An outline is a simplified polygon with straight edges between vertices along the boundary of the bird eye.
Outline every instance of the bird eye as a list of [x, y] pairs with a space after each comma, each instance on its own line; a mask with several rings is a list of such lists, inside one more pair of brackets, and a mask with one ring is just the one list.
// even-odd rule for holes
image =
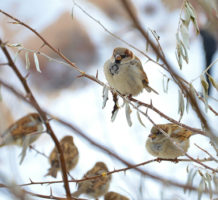
[[156, 133], [156, 135], [158, 135], [162, 134], [162, 132], [158, 130]]

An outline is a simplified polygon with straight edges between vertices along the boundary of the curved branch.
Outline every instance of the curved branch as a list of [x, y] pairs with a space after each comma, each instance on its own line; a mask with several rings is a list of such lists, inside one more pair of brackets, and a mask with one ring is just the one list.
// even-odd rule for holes
[[[44, 43], [46, 45], [58, 55], [64, 60], [77, 71], [81, 73], [81, 76], [85, 77], [101, 85], [101, 86], [105, 86], [105, 84], [95, 77], [91, 75], [87, 74], [83, 71], [81, 70], [73, 63], [63, 55], [60, 51], [60, 50], [55, 49], [52, 45], [47, 42], [41, 35], [29, 26], [23, 22], [5, 12], [0, 9], [0, 13], [1, 12], [5, 15], [14, 20], [19, 24], [23, 25], [25, 27], [30, 30], [40, 38]], [[198, 129], [193, 129], [190, 127], [181, 123], [180, 123], [157, 110], [158, 109], [152, 109], [166, 119], [176, 124], [184, 127], [185, 128], [194, 132], [197, 132], [203, 135], [207, 135], [209, 134]], [[186, 81], [180, 77], [180, 78], [183, 82], [187, 83], [187, 81]], [[119, 94], [122, 98], [124, 98], [123, 96]], [[111, 88], [109, 89], [112, 91], [113, 91]], [[162, 56], [161, 54], [160, 59]], [[142, 101], [141, 104], [143, 105]], [[132, 100], [134, 100], [133, 97]], [[136, 99], [135, 101], [137, 101]], [[78, 4], [77, 5], [78, 7]], [[158, 48], [157, 49], [158, 51]], [[144, 105], [145, 107], [145, 104]], [[210, 134], [209, 135], [210, 137]]]
[[[63, 120], [51, 114], [50, 114], [44, 110], [42, 111], [45, 113], [51, 116], [55, 120], [59, 122], [63, 125], [67, 127], [72, 130], [76, 134], [83, 138], [91, 144], [106, 153], [107, 153], [116, 159], [123, 163], [129, 167], [131, 167], [135, 166], [135, 165], [127, 161], [123, 158], [110, 150], [104, 146], [98, 143], [89, 137], [88, 138], [88, 134], [86, 134], [74, 125]], [[195, 187], [188, 185], [187, 185], [170, 180], [157, 175], [154, 175], [146, 171], [139, 168], [132, 168], [136, 171], [146, 176], [164, 184], [168, 184], [179, 188], [187, 189], [191, 191], [198, 191]], [[15, 90], [15, 89], [4, 82], [5, 81], [0, 80], [0, 83], [6, 88], [20, 98], [29, 104], [33, 106], [35, 106], [33, 104], [20, 93]], [[208, 193], [208, 191], [203, 191], [206, 193]]]
[[59, 152], [60, 158], [61, 170], [64, 182], [64, 186], [66, 193], [67, 197], [71, 197], [70, 189], [67, 176], [67, 173], [65, 161], [62, 149], [61, 148], [60, 144], [55, 134], [52, 129], [48, 120], [45, 112], [43, 112], [35, 98], [32, 93], [28, 85], [26, 80], [22, 75], [16, 66], [9, 53], [7, 49], [1, 40], [0, 38], [0, 46], [2, 50], [8, 61], [8, 64], [12, 69], [15, 73], [22, 84], [26, 92], [30, 102], [32, 102], [32, 105], [34, 105], [34, 108], [38, 111], [40, 115], [43, 120], [46, 127], [47, 131], [51, 137], [55, 144], [57, 148], [58, 154]]
[[[55, 196], [51, 193], [50, 195], [44, 195], [31, 192], [28, 191], [23, 189], [20, 189], [22, 193], [23, 192], [24, 194], [28, 194], [32, 196], [38, 197], [43, 199], [47, 199], [60, 200], [71, 200], [68, 198], [64, 198]], [[4, 184], [1, 184], [0, 182], [0, 188], [8, 188], [6, 189], [11, 190], [11, 187], [14, 187], [12, 186], [8, 186]], [[86, 200], [88, 199], [77, 198], [73, 197], [70, 199], [75, 200]]]
[[[131, 169], [141, 166], [146, 165], [151, 163], [156, 162], [160, 163], [162, 161], [177, 162], [175, 163], [182, 162], [192, 162], [192, 160], [188, 159], [167, 159], [158, 158], [150, 160], [131, 166], [131, 167], [122, 168], [117, 170], [115, 170], [111, 171], [107, 173], [107, 175], [114, 174], [112, 173], [124, 172]], [[62, 180], [58, 181], [49, 181], [35, 182], [31, 180], [31, 182], [29, 183], [21, 184], [17, 186], [24, 186], [37, 185], [50, 184], [54, 184], [63, 183], [63, 181]], [[75, 180], [77, 179], [69, 180], [69, 182], [71, 182], [77, 183], [82, 182], [88, 180], [95, 179], [100, 177], [103, 175], [96, 175], [98, 176], [88, 177], [81, 179]], [[206, 158], [204, 159], [199, 159], [197, 160], [201, 162], [214, 161], [214, 159], [212, 158]], [[216, 193], [215, 191], [214, 193]], [[196, 189], [197, 191], [197, 188]]]
[[148, 104], [140, 101], [132, 97], [129, 98], [129, 99], [134, 102], [141, 106], [141, 105], [150, 109], [157, 113], [162, 117], [163, 117], [169, 121], [180, 126], [193, 132], [196, 133], [206, 136], [207, 136], [206, 132], [203, 131], [199, 129], [195, 128], [193, 128], [177, 121], [172, 118], [171, 118], [163, 113], [163, 112], [160, 111], [155, 107], [151, 104]]
[[[114, 34], [105, 27], [100, 21], [95, 18], [90, 14], [83, 8], [78, 4], [79, 3], [74, 2], [75, 6], [76, 6], [85, 14], [91, 19], [98, 24], [110, 35], [114, 38], [122, 42], [143, 55], [150, 61], [155, 63], [161, 67], [165, 70], [167, 71], [167, 69], [164, 64], [161, 64], [156, 61], [150, 57], [145, 53], [141, 50], [137, 48], [133, 45], [129, 43], [121, 38]], [[218, 116], [218, 112], [214, 109], [208, 103], [208, 108], [217, 116]], [[204, 99], [200, 96], [198, 92], [195, 89], [195, 92], [198, 98], [204, 103], [205, 103]], [[186, 81], [186, 80], [181, 77], [180, 76], [181, 81], [182, 81], [190, 87], [190, 83]], [[159, 43], [159, 48], [161, 48]]]
[[150, 38], [146, 32], [142, 27], [138, 19], [135, 15], [128, 1], [129, 0], [121, 0], [121, 2], [123, 5], [123, 6], [129, 15], [132, 21], [136, 28], [142, 35], [152, 48], [158, 57], [161, 59], [171, 75], [175, 82], [180, 88], [183, 93], [189, 100], [192, 106], [192, 107], [201, 121], [201, 122], [207, 131], [207, 134], [210, 138], [215, 144], [218, 144], [218, 139], [209, 126], [200, 108], [199, 107], [197, 102], [194, 96], [184, 84], [180, 77], [173, 69], [173, 68], [166, 59], [161, 53], [159, 49]]

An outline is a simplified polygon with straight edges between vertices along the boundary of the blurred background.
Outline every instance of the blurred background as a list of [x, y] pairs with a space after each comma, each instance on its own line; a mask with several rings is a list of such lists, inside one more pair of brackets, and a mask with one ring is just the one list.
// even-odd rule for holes
[[[170, 80], [167, 93], [163, 91], [163, 80], [167, 80], [170, 75], [155, 63], [147, 62], [147, 58], [110, 34], [114, 34], [142, 51], [146, 52], [146, 41], [133, 26], [126, 12], [119, 1], [113, 0], [91, 0], [77, 1], [78, 7], [73, 1], [49, 0], [45, 1], [41, 0], [36, 1], [24, 0], [1, 0], [0, 9], [25, 22], [37, 31], [51, 44], [58, 49], [69, 59], [88, 74], [94, 75], [98, 72], [99, 80], [106, 82], [103, 72], [103, 66], [105, 61], [110, 58], [115, 47], [122, 46], [129, 48], [142, 60], [144, 70], [147, 74], [151, 87], [158, 91], [160, 95], [150, 94], [145, 91], [136, 98], [148, 104], [152, 98], [153, 105], [161, 111], [175, 120], [179, 120], [178, 109], [178, 87]], [[10, 52], [14, 59], [16, 64], [24, 76], [31, 73], [27, 79], [38, 102], [51, 113], [55, 114], [72, 123], [84, 131], [90, 137], [114, 151], [128, 161], [136, 164], [154, 158], [145, 150], [145, 142], [152, 125], [146, 118], [141, 116], [146, 127], [142, 126], [138, 120], [134, 109], [131, 115], [133, 124], [130, 128], [126, 121], [124, 109], [120, 110], [114, 123], [110, 121], [113, 102], [110, 94], [106, 108], [102, 111], [102, 87], [85, 78], [76, 78], [79, 74], [71, 67], [61, 64], [62, 60], [49, 49], [31, 32], [22, 26], [9, 23], [13, 21], [0, 13], [0, 37], [4, 42], [20, 44], [27, 49], [42, 52], [54, 59], [48, 58], [38, 55], [41, 74], [36, 70], [32, 52], [30, 52], [30, 70], [25, 69], [25, 51], [18, 52], [18, 48], [10, 48]], [[179, 74], [189, 82], [199, 76], [204, 69], [218, 57], [217, 49], [218, 33], [216, 9], [218, 5], [216, 1], [207, 4], [202, 1], [190, 1], [195, 9], [201, 33], [197, 36], [191, 24], [189, 28], [190, 45], [189, 54], [189, 64], [183, 64], [183, 69], [179, 70], [175, 55], [176, 41], [176, 34], [183, 0], [143, 0], [145, 1], [136, 0], [131, 2], [133, 8], [141, 23], [146, 30], [155, 30], [160, 37], [159, 41], [168, 60]], [[147, 177], [143, 177], [133, 170], [129, 170], [125, 173], [114, 173], [110, 189], [120, 193], [132, 199], [156, 200], [161, 199], [197, 199], [197, 193], [185, 193], [181, 190], [161, 184]], [[0, 177], [9, 183], [23, 184], [31, 181], [45, 181], [56, 180], [50, 177], [44, 177], [50, 164], [47, 159], [32, 150], [28, 152], [23, 164], [19, 165], [20, 148], [11, 146], [0, 149]], [[70, 172], [75, 179], [80, 179], [86, 171], [92, 167], [96, 161], [104, 161], [110, 170], [126, 167], [108, 155], [100, 151], [70, 130], [52, 121], [50, 122], [59, 140], [65, 135], [73, 135], [75, 142], [79, 149], [80, 157], [78, 165]], [[0, 132], [4, 131], [11, 123], [28, 113], [34, 110], [1, 86], [0, 119]], [[176, 164], [168, 162], [160, 162], [140, 167], [151, 173], [183, 183], [187, 182], [187, 165], [191, 168], [196, 164], [181, 162]], [[191, 138], [191, 145], [188, 153], [194, 157], [203, 158], [207, 156], [196, 147], [195, 143], [215, 155], [206, 137], [196, 135]], [[48, 195], [51, 187], [54, 195], [64, 196], [63, 184], [54, 184], [52, 185], [35, 185], [24, 188], [30, 191]], [[7, 66], [0, 66], [0, 77], [17, 88], [19, 91], [23, 91], [21, 84], [11, 69]], [[54, 145], [49, 135], [44, 133], [34, 144], [35, 148], [49, 156]], [[196, 128], [201, 128], [201, 124], [191, 108], [184, 115], [181, 122]], [[217, 100], [218, 96], [217, 90], [211, 86], [209, 103], [217, 112], [218, 108]], [[209, 110], [206, 114], [207, 120], [214, 129], [218, 118]], [[168, 123], [165, 119], [150, 110], [148, 115], [157, 123]], [[0, 189], [1, 199], [14, 199], [6, 190]], [[217, 63], [210, 70], [211, 75], [218, 81], [218, 74]], [[197, 91], [202, 92], [199, 78], [192, 83]], [[156, 56], [149, 47], [147, 54], [155, 60]], [[5, 63], [6, 59], [0, 51], [0, 62]], [[196, 176], [194, 183], [198, 187], [200, 178]], [[76, 190], [76, 184], [71, 182], [71, 191]], [[204, 194], [202, 199], [209, 199]], [[60, 172], [57, 179], [61, 178]], [[32, 197], [30, 199], [41, 199]]]

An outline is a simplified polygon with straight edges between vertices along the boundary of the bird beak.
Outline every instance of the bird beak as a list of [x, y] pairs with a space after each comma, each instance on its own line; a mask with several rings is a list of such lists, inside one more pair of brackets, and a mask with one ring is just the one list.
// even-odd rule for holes
[[156, 135], [152, 134], [151, 133], [148, 137], [152, 139], [152, 140], [156, 138]]
[[121, 56], [120, 55], [116, 55], [115, 57], [115, 61], [116, 61], [120, 62], [121, 60]]

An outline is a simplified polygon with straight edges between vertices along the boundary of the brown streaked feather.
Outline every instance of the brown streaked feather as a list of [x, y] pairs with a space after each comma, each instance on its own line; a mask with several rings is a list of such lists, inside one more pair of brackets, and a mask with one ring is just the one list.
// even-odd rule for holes
[[92, 169], [88, 170], [83, 177], [83, 178], [97, 176], [97, 175], [103, 175], [101, 176], [100, 177], [93, 179], [87, 180], [78, 184], [78, 190], [72, 194], [77, 197], [81, 194], [84, 193], [93, 197], [97, 198], [107, 192], [111, 179], [111, 175], [105, 175], [104, 177], [103, 174], [108, 172], [108, 169], [106, 165], [102, 162], [97, 162]]
[[193, 132], [190, 131], [184, 128], [177, 125], [178, 124], [169, 123], [167, 124], [161, 124], [157, 125], [158, 127], [167, 133], [173, 138], [176, 138], [180, 140], [187, 139], [192, 135], [193, 135]]
[[130, 199], [118, 193], [114, 192], [111, 191], [111, 192], [106, 193], [104, 197], [104, 200], [130, 200]]
[[[67, 171], [69, 171], [75, 167], [77, 165], [79, 157], [79, 153], [77, 148], [74, 143], [73, 138], [72, 136], [66, 136], [61, 139], [60, 143], [65, 160], [66, 167]], [[58, 152], [56, 147], [55, 146], [50, 154], [49, 159], [49, 161], [51, 166], [48, 170], [48, 173], [44, 176], [48, 176], [50, 175], [55, 178], [56, 178], [57, 174], [57, 172], [61, 169]]]
[[127, 49], [126, 49], [124, 53], [125, 53], [127, 57], [133, 58], [133, 54], [132, 51], [131, 51]]
[[14, 139], [30, 134], [38, 131], [38, 125], [40, 125], [42, 123], [40, 117], [38, 113], [31, 113], [27, 115], [18, 120], [7, 129], [11, 134], [14, 138]]
[[153, 91], [155, 93], [159, 95], [159, 93], [155, 90], [149, 86], [149, 81], [147, 76], [142, 66], [141, 62], [137, 56], [133, 57], [137, 60], [138, 64], [137, 65], [139, 68], [141, 72], [143, 78], [142, 81], [143, 84], [145, 89], [149, 92]]
[[140, 60], [136, 55], [135, 58], [138, 62], [138, 64], [137, 65], [142, 73], [143, 78], [142, 83], [143, 81], [144, 86], [148, 86], [149, 82], [146, 74], [144, 71], [143, 66], [142, 68], [142, 64]]

